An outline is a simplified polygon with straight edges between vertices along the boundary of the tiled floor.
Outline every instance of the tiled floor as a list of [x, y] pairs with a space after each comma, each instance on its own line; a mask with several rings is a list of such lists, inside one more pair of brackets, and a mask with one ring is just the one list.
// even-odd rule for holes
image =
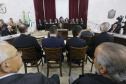
[[[61, 84], [70, 84], [68, 83], [69, 75], [68, 77], [69, 71], [69, 67], [66, 61], [66, 57], [65, 56], [64, 62], [62, 64], [62, 75], [64, 76], [60, 77], [60, 83]], [[71, 74], [76, 76], [77, 77], [82, 73], [81, 70], [81, 68], [72, 68]], [[40, 72], [46, 76], [47, 76], [47, 66], [45, 62], [43, 67], [41, 64], [39, 67]], [[85, 62], [84, 69], [84, 73], [90, 73], [91, 65], [91, 63], [89, 62], [86, 64]], [[49, 77], [54, 74], [58, 74], [60, 76], [60, 70], [58, 69], [50, 69]], [[28, 73], [36, 73], [37, 72], [37, 68], [28, 68]], [[24, 67], [23, 65], [18, 73], [24, 73]], [[94, 66], [93, 69], [92, 73], [96, 72], [95, 71]]]
[[[65, 57], [64, 62], [62, 64], [62, 75], [64, 76], [60, 77], [60, 83], [61, 84], [70, 84], [68, 83], [69, 75], [68, 77], [69, 71], [69, 67], [66, 60], [67, 60], [66, 57]], [[81, 74], [82, 74], [81, 68], [75, 68], [77, 69], [73, 68], [72, 69], [71, 74], [76, 76], [77, 77]], [[46, 76], [47, 74], [47, 66], [45, 62], [44, 66], [40, 65], [39, 68], [40, 72]], [[91, 65], [92, 64], [88, 61], [87, 65], [85, 62], [84, 69], [84, 73], [90, 73]], [[60, 76], [60, 70], [58, 69], [50, 69], [49, 77], [54, 74], [58, 74]], [[39, 35], [47, 37], [47, 32], [43, 31], [39, 32], [35, 31], [37, 32], [31, 35], [36, 36], [41, 36]], [[37, 68], [28, 68], [28, 73], [36, 73], [37, 72]], [[23, 65], [18, 73], [24, 73], [24, 68]], [[72, 35], [72, 32], [71, 31], [67, 32], [70, 34], [68, 35]], [[92, 73], [96, 72], [95, 71], [94, 66], [93, 69]], [[65, 56], [65, 52], [64, 55]], [[66, 44], [66, 41], [65, 42]]]

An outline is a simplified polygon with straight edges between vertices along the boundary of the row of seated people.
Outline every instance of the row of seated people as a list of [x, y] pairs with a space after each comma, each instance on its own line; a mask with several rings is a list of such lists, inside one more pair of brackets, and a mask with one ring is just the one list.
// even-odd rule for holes
[[[64, 41], [64, 40], [60, 38], [56, 38], [57, 34], [57, 30], [56, 26], [51, 26], [50, 30], [49, 31], [50, 37], [48, 38], [43, 39], [42, 42], [42, 47], [55, 48], [62, 47], [63, 52], [65, 51], [65, 47], [66, 47], [66, 49], [68, 52], [67, 59], [68, 57], [67, 61], [69, 62], [70, 58], [69, 57], [69, 48], [70, 46], [77, 47], [82, 47], [86, 46], [86, 41], [80, 38], [79, 38], [81, 34], [82, 27], [78, 25], [77, 25], [75, 26], [74, 26], [72, 31], [73, 35], [73, 38], [67, 40], [66, 42], [66, 46], [65, 46]], [[94, 50], [95, 50], [95, 46], [98, 45], [103, 42], [113, 42], [114, 37], [111, 35], [107, 33], [107, 31], [109, 27], [109, 23], [103, 23], [100, 30], [101, 30], [102, 33], [98, 35], [92, 37], [92, 39], [88, 42], [87, 43], [87, 44], [89, 47], [87, 51], [87, 54], [92, 58], [93, 58]], [[36, 50], [40, 53], [40, 57], [38, 57], [38, 59], [41, 58], [42, 54], [41, 56], [42, 53], [40, 45], [38, 43], [34, 37], [31, 37], [24, 34], [27, 32], [27, 26], [26, 28], [24, 24], [20, 25], [24, 27], [19, 27], [19, 30], [21, 34], [18, 38], [14, 39], [13, 44], [16, 48], [27, 47], [32, 46], [36, 46]], [[80, 64], [80, 62], [76, 61], [75, 62], [75, 63]], [[62, 61], [64, 60], [64, 56], [62, 56]], [[38, 54], [37, 56], [39, 56]]]
[[53, 21], [52, 18], [51, 20], [50, 18], [48, 22], [45, 18], [44, 21], [41, 21], [41, 19], [39, 19], [38, 26], [38, 30], [40, 30], [45, 28], [45, 24], [53, 24], [64, 23], [77, 24], [82, 25], [80, 26], [85, 27], [85, 24], [83, 19], [81, 18], [80, 17], [80, 21], [77, 17], [75, 21], [73, 17], [69, 22], [69, 19], [67, 17], [65, 20], [62, 18], [60, 18], [59, 22], [57, 18]]
[[[108, 43], [103, 43], [98, 46], [97, 47], [94, 54], [95, 58], [94, 59], [94, 63], [96, 71], [95, 75], [90, 73], [81, 75], [77, 78], [73, 76], [70, 76], [69, 81], [70, 84], [126, 84], [126, 63], [126, 47], [122, 45], [114, 43], [106, 42]], [[45, 76], [41, 73], [33, 73], [23, 74], [17, 73], [20, 69], [23, 64], [22, 60], [21, 58], [22, 54], [18, 52], [18, 50], [13, 46], [4, 42], [3, 44], [1, 41], [0, 46], [0, 67], [0, 84], [60, 84], [60, 79], [58, 75], [56, 74], [53, 75], [49, 78]]]
[[15, 34], [17, 33], [17, 25], [19, 25], [23, 23], [21, 19], [19, 19], [19, 23], [17, 24], [14, 22], [12, 18], [10, 18], [10, 21], [7, 25], [2, 18], [0, 21], [1, 22], [0, 25], [0, 36], [3, 36]]

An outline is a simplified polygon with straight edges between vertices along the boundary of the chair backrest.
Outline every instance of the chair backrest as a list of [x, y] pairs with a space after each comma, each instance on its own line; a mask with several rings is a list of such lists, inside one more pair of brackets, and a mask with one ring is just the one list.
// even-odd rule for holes
[[42, 39], [44, 39], [44, 37], [39, 37], [41, 38], [36, 38], [40, 46], [42, 45]]
[[69, 39], [74, 37], [66, 37], [66, 39]]
[[70, 57], [71, 61], [73, 59], [81, 59], [79, 60], [84, 59], [85, 59], [85, 55], [87, 50], [87, 46], [85, 47], [77, 48], [79, 47], [72, 47], [71, 45], [70, 50]]
[[45, 51], [46, 61], [52, 61], [57, 60], [61, 60], [62, 52], [62, 47], [56, 48], [49, 48], [43, 47], [44, 51]]
[[91, 36], [83, 36], [83, 39], [87, 41], [85, 42], [87, 42], [93, 37]]
[[36, 59], [37, 61], [36, 53], [35, 46], [31, 46], [33, 47], [22, 48], [18, 48], [19, 51], [22, 51], [22, 59]]

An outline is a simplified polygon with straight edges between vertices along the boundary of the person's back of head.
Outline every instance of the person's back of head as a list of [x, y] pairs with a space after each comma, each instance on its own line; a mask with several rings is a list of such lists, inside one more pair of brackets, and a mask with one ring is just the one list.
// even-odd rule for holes
[[101, 24], [100, 27], [101, 32], [107, 32], [109, 28], [110, 24], [107, 22], [105, 22]]
[[20, 24], [18, 28], [20, 33], [26, 33], [28, 30], [27, 26], [25, 24], [21, 24], [21, 26]]
[[114, 82], [118, 82], [119, 83], [125, 81], [126, 83], [126, 47], [122, 45], [114, 43], [106, 42], [107, 43], [103, 43], [96, 48], [95, 52], [94, 56], [95, 54], [94, 64], [97, 72], [102, 75], [113, 80]]
[[72, 30], [72, 33], [74, 37], [79, 36], [80, 36], [82, 28], [80, 25], [75, 25]]
[[55, 26], [51, 26], [49, 29], [49, 33], [52, 34], [57, 34], [57, 27]]

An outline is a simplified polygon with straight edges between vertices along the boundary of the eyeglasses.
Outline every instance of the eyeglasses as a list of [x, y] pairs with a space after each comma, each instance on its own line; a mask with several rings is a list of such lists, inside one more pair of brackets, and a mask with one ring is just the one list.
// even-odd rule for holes
[[0, 64], [0, 68], [4, 62], [14, 58], [18, 56], [22, 56], [22, 51], [18, 51], [17, 55], [13, 57], [7, 59]]

